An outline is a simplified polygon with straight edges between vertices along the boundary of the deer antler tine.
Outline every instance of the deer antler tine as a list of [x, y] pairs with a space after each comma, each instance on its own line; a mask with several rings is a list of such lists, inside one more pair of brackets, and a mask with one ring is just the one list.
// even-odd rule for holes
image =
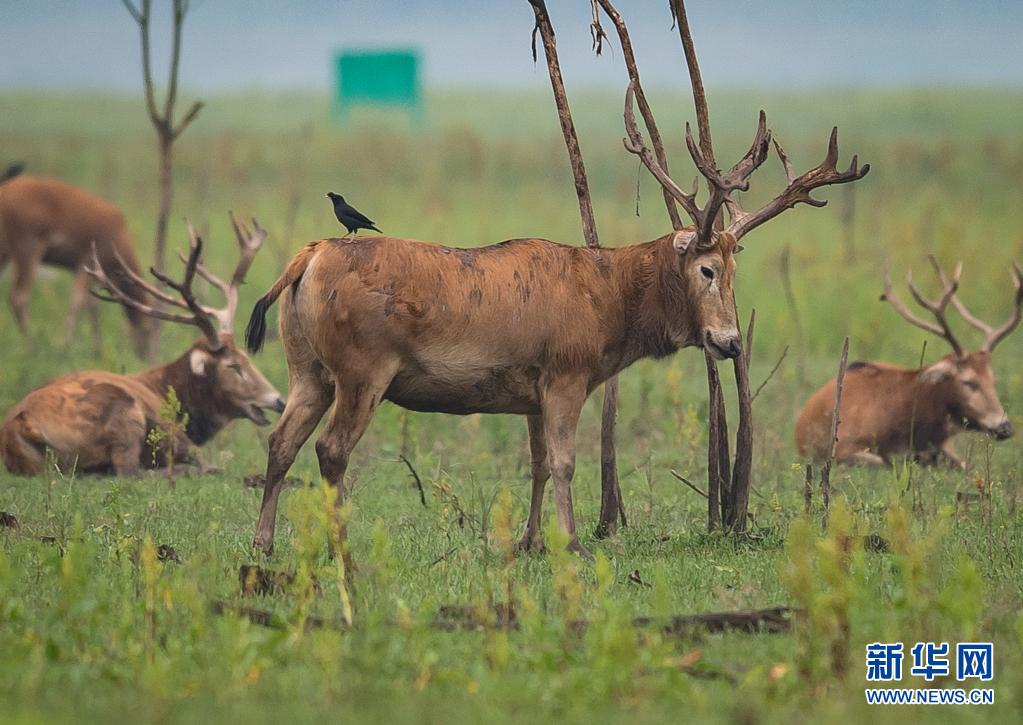
[[791, 162], [784, 149], [775, 135], [772, 139], [774, 147], [783, 165], [785, 172], [788, 185], [792, 185], [796, 179]]
[[958, 289], [959, 282], [961, 275], [963, 266], [963, 262], [960, 260], [958, 260], [954, 269], [952, 279], [952, 284], [954, 288]]
[[1014, 279], [1015, 294], [1013, 304], [1013, 310], [1009, 318], [1003, 325], [989, 333], [982, 349], [989, 352], [1016, 328], [1023, 316], [1023, 272], [1017, 263], [1013, 261], [1011, 273]]
[[935, 303], [926, 299], [913, 284], [911, 270], [907, 273], [906, 284], [916, 302], [933, 314], [938, 324], [928, 322], [914, 315], [894, 292], [888, 270], [886, 268], [884, 283], [884, 292], [881, 299], [889, 302], [901, 316], [913, 325], [939, 336], [946, 340], [952, 348], [957, 357], [963, 357], [963, 348], [953, 334], [944, 314], [944, 309], [950, 299], [954, 299], [954, 293], [957, 282], [946, 288], [940, 302]]
[[838, 127], [834, 126], [831, 132], [829, 141], [827, 154], [824, 163], [825, 167], [835, 171], [837, 166], [838, 156]]
[[669, 175], [665, 169], [645, 145], [642, 135], [636, 123], [634, 107], [635, 93], [635, 83], [631, 80], [627, 87], [623, 117], [627, 136], [623, 140], [624, 147], [631, 153], [637, 155], [643, 164], [659, 183], [664, 190], [681, 205], [696, 225], [701, 223], [700, 211], [695, 202], [696, 191], [687, 194]]

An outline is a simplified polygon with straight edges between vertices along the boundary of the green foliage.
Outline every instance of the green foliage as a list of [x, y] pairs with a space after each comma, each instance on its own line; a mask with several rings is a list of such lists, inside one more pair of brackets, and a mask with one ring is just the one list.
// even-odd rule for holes
[[165, 397], [158, 412], [159, 424], [148, 432], [145, 443], [151, 448], [153, 467], [157, 466], [161, 451], [166, 465], [166, 473], [168, 485], [174, 486], [174, 466], [177, 460], [180, 446], [189, 422], [189, 415], [187, 411], [183, 411], [177, 393], [173, 386], [169, 386]]
[[[705, 480], [706, 394], [702, 357], [687, 350], [667, 361], [642, 361], [622, 376], [618, 455], [630, 525], [609, 542], [589, 539], [599, 504], [599, 399], [583, 410], [574, 494], [581, 538], [598, 556], [592, 566], [564, 553], [548, 489], [544, 527], [548, 556], [512, 554], [530, 496], [525, 426], [519, 418], [404, 415], [383, 405], [352, 457], [350, 501], [338, 511], [329, 486], [289, 488], [283, 495], [274, 558], [257, 563], [296, 575], [284, 594], [243, 597], [238, 591], [237, 568], [246, 562], [260, 496], [238, 482], [265, 465], [265, 432], [242, 420], [219, 434], [206, 448], [224, 464], [224, 474], [180, 478], [174, 490], [147, 482], [76, 478], [69, 469], [44, 481], [0, 475], [0, 509], [18, 515], [23, 531], [0, 530], [0, 717], [9, 720], [247, 721], [316, 720], [467, 722], [550, 721], [847, 722], [905, 719], [906, 712], [864, 708], [861, 652], [872, 641], [991, 639], [996, 646], [996, 706], [978, 713], [932, 707], [931, 720], [1019, 722], [1023, 665], [1023, 531], [1015, 501], [1022, 461], [1018, 440], [992, 445], [964, 435], [959, 450], [994, 488], [990, 511], [956, 505], [956, 491], [977, 492], [976, 480], [957, 471], [835, 469], [830, 531], [801, 518], [803, 472], [792, 445], [792, 419], [806, 395], [833, 375], [841, 338], [851, 335], [853, 357], [916, 365], [923, 338], [877, 301], [884, 258], [897, 278], [912, 267], [926, 286], [925, 251], [946, 262], [965, 257], [961, 295], [978, 314], [998, 322], [1008, 313], [1007, 261], [1023, 258], [1018, 181], [1023, 165], [1020, 92], [926, 90], [792, 95], [771, 90], [712, 94], [719, 157], [738, 158], [749, 142], [751, 109], [764, 106], [797, 167], [819, 161], [831, 122], [842, 124], [842, 159], [856, 150], [874, 169], [856, 188], [856, 260], [844, 262], [841, 191], [826, 191], [827, 210], [801, 208], [751, 234], [739, 262], [736, 292], [743, 317], [755, 303], [759, 323], [750, 380], [759, 386], [788, 344], [787, 358], [755, 402], [754, 535], [742, 542], [705, 534], [706, 501], [668, 475], [672, 467], [699, 485]], [[530, 234], [576, 243], [579, 222], [556, 120], [547, 95], [449, 95], [428, 99], [431, 124], [420, 135], [357, 117], [343, 136], [327, 124], [327, 103], [312, 98], [213, 98], [177, 152], [176, 207], [169, 238], [185, 239], [184, 217], [208, 224], [207, 264], [215, 270], [235, 262], [225, 210], [256, 215], [271, 233], [240, 294], [243, 312], [265, 290], [300, 244], [337, 228], [322, 193], [339, 185], [358, 186], [358, 205], [392, 234], [472, 246]], [[137, 101], [2, 94], [0, 139], [36, 172], [83, 184], [123, 206], [145, 267], [156, 199], [152, 131]], [[640, 217], [635, 216], [636, 161], [621, 149], [621, 98], [573, 95], [602, 240], [610, 245], [655, 238], [666, 230], [658, 189], [642, 174]], [[103, 305], [104, 354], [97, 360], [84, 334], [65, 352], [51, 332], [66, 313], [68, 275], [42, 274], [32, 295], [29, 342], [6, 347], [0, 366], [0, 411], [55, 375], [78, 369], [137, 370], [118, 310]], [[632, 618], [781, 605], [800, 607], [792, 634], [696, 634], [678, 637], [631, 625]], [[490, 625], [504, 602], [513, 603], [518, 629], [446, 632], [430, 627], [441, 605], [471, 606]], [[1023, 405], [1023, 334], [1016, 333], [994, 355], [1000, 395], [1010, 413]], [[663, 129], [678, 128], [691, 105], [676, 95], [650, 93]], [[790, 243], [792, 284], [803, 325], [803, 347], [781, 288], [778, 258]], [[759, 172], [743, 201], [755, 207], [783, 182], [773, 159]], [[271, 341], [255, 362], [282, 391], [288, 378], [281, 347]], [[213, 612], [213, 603], [268, 610], [279, 630]], [[164, 324], [162, 350], [168, 360], [193, 342], [193, 330]], [[425, 509], [395, 456], [400, 449], [413, 462], [427, 492]], [[356, 571], [328, 552], [346, 523]], [[319, 480], [311, 443], [292, 468], [299, 480]], [[678, 178], [693, 177], [682, 147], [667, 137]], [[867, 533], [886, 537], [890, 552], [863, 551], [858, 538]], [[0, 337], [19, 340], [10, 314], [0, 314]], [[160, 544], [173, 544], [181, 562], [159, 561]], [[162, 417], [184, 428], [169, 399]], [[0, 276], [0, 300], [9, 292], [10, 274]], [[306, 628], [309, 615], [327, 626]]]

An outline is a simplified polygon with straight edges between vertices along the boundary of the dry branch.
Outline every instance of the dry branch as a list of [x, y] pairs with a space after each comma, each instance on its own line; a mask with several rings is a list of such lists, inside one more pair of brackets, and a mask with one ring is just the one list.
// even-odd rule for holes
[[758, 387], [751, 397], [751, 404], [755, 401], [761, 392], [770, 381], [778, 370], [785, 359], [790, 346], [786, 345], [776, 363], [768, 374]]
[[405, 464], [411, 475], [417, 488], [422, 506], [425, 508], [427, 505], [425, 494], [421, 479], [414, 467], [405, 454], [399, 455], [399, 460]]
[[840, 422], [840, 409], [843, 385], [847, 364], [849, 341], [848, 336], [844, 340], [836, 382], [835, 400], [830, 435], [831, 442], [828, 457], [822, 465], [821, 476], [821, 487], [824, 523], [826, 528], [829, 513], [830, 501], [830, 473], [836, 451], [838, 439], [838, 433]]
[[723, 496], [727, 495], [727, 487], [730, 480], [730, 455], [727, 422], [721, 385], [716, 363], [707, 350], [704, 351], [707, 372], [709, 408], [708, 469], [708, 531], [715, 531], [722, 523]]
[[679, 473], [675, 469], [671, 469], [670, 472], [673, 476], [679, 480], [692, 490], [704, 498], [708, 498], [708, 494]]
[[749, 367], [752, 350], [755, 321], [755, 310], [751, 310], [744, 348], [738, 357], [732, 361], [738, 394], [739, 422], [737, 432], [735, 458], [732, 474], [728, 516], [725, 521], [726, 528], [733, 532], [740, 533], [745, 531], [751, 482], [753, 439], [752, 424], [752, 403], [749, 385]]
[[544, 0], [528, 0], [534, 11], [536, 22], [533, 32], [533, 59], [537, 59], [535, 40], [537, 32], [541, 37], [562, 132], [572, 168], [580, 211], [584, 239], [588, 247], [595, 248], [600, 246], [592, 206], [584, 163], [572, 117], [558, 58], [555, 35]]

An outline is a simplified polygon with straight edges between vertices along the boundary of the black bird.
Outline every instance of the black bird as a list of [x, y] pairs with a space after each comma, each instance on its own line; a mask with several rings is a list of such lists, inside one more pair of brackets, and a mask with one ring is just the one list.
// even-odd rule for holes
[[26, 165], [22, 162], [15, 162], [10, 164], [4, 172], [0, 173], [0, 183], [16, 177], [24, 171]]
[[375, 226], [374, 222], [347, 203], [342, 196], [333, 192], [329, 192], [325, 195], [331, 199], [335, 215], [339, 222], [348, 230], [348, 234], [356, 233], [360, 229], [371, 229], [382, 233], [380, 229]]

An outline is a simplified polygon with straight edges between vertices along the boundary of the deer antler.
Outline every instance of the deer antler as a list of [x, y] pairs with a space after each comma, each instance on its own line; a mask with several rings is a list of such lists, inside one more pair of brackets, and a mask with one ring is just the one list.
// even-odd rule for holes
[[[981, 349], [989, 353], [1007, 336], [1015, 329], [1023, 316], [1023, 272], [1017, 264], [1013, 262], [1011, 274], [1015, 289], [1014, 302], [1014, 308], [1008, 320], [998, 328], [994, 328], [973, 315], [959, 298], [957, 294], [953, 295], [951, 301], [953, 305], [966, 322], [985, 334], [985, 341]], [[937, 261], [933, 255], [929, 255], [929, 260], [936, 273], [945, 285], [946, 279]]]
[[[710, 196], [703, 208], [696, 203], [696, 189], [687, 193], [668, 174], [662, 152], [655, 155], [646, 147], [636, 124], [633, 106], [637, 95], [648, 129], [653, 137], [655, 127], [638, 84], [638, 74], [629, 62], [630, 82], [627, 92], [624, 117], [627, 136], [624, 140], [625, 149], [636, 155], [661, 185], [665, 193], [680, 204], [695, 224], [697, 247], [712, 247], [716, 241], [715, 227], [722, 205], [728, 210], [729, 222], [727, 229], [737, 241], [753, 229], [799, 203], [821, 208], [827, 201], [814, 198], [810, 193], [815, 189], [829, 185], [847, 183], [863, 178], [870, 170], [869, 164], [859, 165], [855, 155], [848, 170], [838, 171], [837, 126], [832, 131], [826, 157], [822, 163], [797, 177], [785, 152], [767, 127], [765, 112], [760, 112], [757, 129], [749, 151], [727, 172], [720, 171], [715, 162], [708, 108], [684, 5], [681, 0], [673, 0], [670, 4], [674, 18], [678, 25], [693, 92], [700, 143], [694, 140], [690, 125], [686, 123], [686, 144], [696, 166], [707, 182]], [[786, 173], [787, 186], [780, 194], [762, 208], [750, 213], [744, 212], [732, 192], [749, 190], [749, 177], [766, 161], [772, 140]], [[606, 0], [598, 0], [618, 26], [620, 18]], [[624, 46], [627, 38], [620, 30]]]
[[[178, 254], [186, 269], [180, 282], [151, 267], [150, 272], [160, 282], [178, 294], [172, 295], [133, 272], [115, 251], [115, 258], [120, 268], [118, 272], [164, 304], [187, 311], [188, 314], [170, 311], [140, 302], [127, 294], [110, 277], [103, 268], [93, 244], [91, 263], [85, 270], [108, 292], [107, 296], [93, 290], [94, 295], [106, 301], [115, 301], [135, 309], [148, 316], [163, 320], [196, 326], [200, 329], [212, 350], [220, 349], [223, 344], [220, 334], [232, 334], [234, 317], [237, 310], [239, 288], [253, 259], [265, 240], [267, 233], [253, 218], [254, 232], [244, 225], [239, 223], [231, 212], [231, 221], [240, 250], [240, 259], [229, 284], [213, 274], [201, 263], [203, 240], [189, 223], [189, 255]], [[192, 287], [196, 274], [211, 284], [219, 288], [226, 298], [226, 305], [220, 309], [204, 305], [196, 298]]]
[[770, 202], [756, 211], [749, 213], [743, 212], [738, 203], [730, 198], [728, 207], [730, 219], [729, 230], [739, 239], [753, 229], [799, 203], [804, 203], [814, 207], [824, 207], [828, 201], [814, 198], [810, 193], [815, 189], [830, 185], [849, 183], [863, 178], [870, 170], [870, 164], [858, 165], [858, 156], [854, 155], [848, 170], [840, 172], [837, 168], [838, 154], [838, 126], [832, 128], [825, 159], [822, 163], [795, 178], [791, 162], [780, 143], [774, 138], [774, 147], [785, 169], [788, 186]]
[[935, 301], [928, 300], [914, 286], [911, 273], [907, 274], [906, 282], [911, 294], [918, 304], [932, 313], [938, 324], [926, 321], [914, 315], [894, 292], [890, 277], [886, 271], [883, 294], [880, 299], [889, 301], [897, 312], [912, 324], [945, 339], [953, 349], [957, 357], [964, 357], [964, 350], [952, 332], [945, 315], [945, 310], [949, 302], [955, 298], [962, 269], [962, 262], [956, 265], [950, 281], [938, 269], [938, 276], [943, 288], [941, 296]]
[[[218, 309], [206, 308], [217, 318], [221, 331], [228, 334], [233, 333], [233, 324], [238, 307], [239, 289], [255, 256], [267, 237], [267, 231], [261, 227], [256, 219], [252, 219], [253, 230], [238, 222], [232, 210], [229, 214], [240, 254], [238, 263], [229, 283], [214, 275], [200, 262], [196, 268], [197, 273], [205, 280], [219, 289], [225, 297], [226, 305], [222, 308]], [[190, 223], [188, 228], [190, 239], [198, 238]], [[179, 253], [179, 258], [185, 263], [185, 257]]]

